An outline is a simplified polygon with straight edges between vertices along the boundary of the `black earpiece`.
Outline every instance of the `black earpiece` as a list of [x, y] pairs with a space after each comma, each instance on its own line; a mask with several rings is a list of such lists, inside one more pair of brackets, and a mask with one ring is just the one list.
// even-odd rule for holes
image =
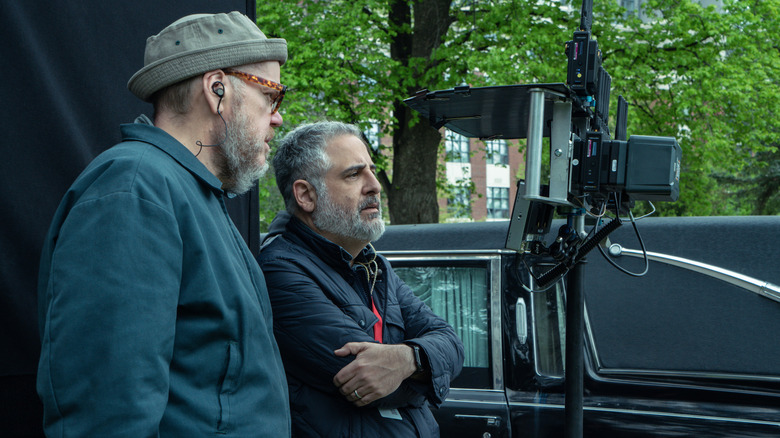
[[[220, 118], [225, 126], [225, 138], [227, 138], [227, 125], [220, 111], [220, 106], [225, 93], [224, 85], [221, 81], [217, 81], [212, 84], [212, 92], [220, 98], [217, 105], [217, 114]], [[221, 146], [224, 141], [224, 137], [221, 142], [217, 144], [211, 144], [207, 145], [203, 144], [200, 140], [197, 140], [195, 144], [199, 146], [202, 150], [203, 147], [217, 147]], [[200, 153], [200, 149], [196, 155], [197, 157]]]
[[224, 86], [222, 82], [218, 81], [217, 81], [212, 84], [212, 90], [214, 94], [221, 98], [224, 96]]

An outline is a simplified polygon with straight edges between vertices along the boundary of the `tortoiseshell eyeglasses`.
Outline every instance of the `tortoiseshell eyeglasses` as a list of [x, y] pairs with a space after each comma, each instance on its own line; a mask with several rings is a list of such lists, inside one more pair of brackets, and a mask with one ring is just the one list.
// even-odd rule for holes
[[237, 77], [247, 81], [255, 83], [272, 89], [278, 91], [278, 93], [273, 99], [271, 103], [271, 114], [275, 114], [278, 110], [288, 87], [285, 85], [247, 73], [241, 71], [225, 69], [225, 74]]

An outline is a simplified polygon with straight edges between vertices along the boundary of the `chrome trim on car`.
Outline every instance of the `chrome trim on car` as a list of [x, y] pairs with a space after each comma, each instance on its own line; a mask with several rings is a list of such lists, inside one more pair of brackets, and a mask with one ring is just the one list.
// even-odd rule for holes
[[[584, 318], [586, 342], [590, 347], [590, 351], [592, 352], [592, 360], [597, 370], [603, 370], [602, 366], [596, 345], [595, 339], [593, 334], [593, 330], [590, 323], [590, 317], [587, 308], [587, 303], [584, 303]], [[587, 348], [586, 351], [587, 354]], [[587, 356], [586, 359], [587, 362]]]
[[516, 254], [518, 251], [507, 249], [487, 249], [477, 250], [447, 250], [446, 255], [440, 250], [380, 250], [379, 252], [386, 257], [407, 256], [413, 255], [418, 256], [434, 256], [438, 258], [447, 259], [452, 255], [459, 257], [470, 255], [491, 255], [512, 254]]
[[504, 389], [503, 370], [502, 320], [501, 303], [502, 280], [501, 269], [501, 259], [499, 255], [490, 260], [490, 274], [491, 335], [491, 347], [492, 363], [493, 385], [493, 389]]
[[[686, 413], [665, 412], [650, 410], [628, 409], [611, 408], [607, 407], [583, 406], [583, 411], [620, 413], [632, 415], [638, 415], [679, 418], [729, 422], [733, 423], [754, 424], [759, 424], [780, 427], [780, 422], [754, 419], [746, 419], [734, 417], [727, 417], [711, 415], [701, 415]], [[535, 408], [558, 409], [565, 409], [565, 404], [522, 402], [509, 402], [510, 406]]]
[[[609, 368], [598, 368], [599, 375], [611, 375], [641, 377], [643, 376], [652, 377], [664, 377], [687, 378], [726, 380], [751, 381], [759, 381], [780, 383], [780, 377], [754, 374], [734, 374], [710, 372], [697, 372], [670, 370], [649, 370], [631, 369]], [[679, 386], [677, 385], [669, 384], [669, 386]], [[692, 385], [682, 384], [687, 387]]]
[[515, 319], [516, 333], [518, 340], [522, 344], [526, 344], [528, 335], [528, 325], [526, 315], [526, 306], [524, 298], [518, 296], [515, 306]]
[[[461, 401], [466, 399], [461, 399], [457, 397], [458, 394], [472, 392], [482, 394], [487, 394], [504, 395], [504, 389], [494, 389], [472, 388], [459, 388], [452, 388], [450, 393], [447, 398], [448, 401], [457, 400]], [[482, 403], [492, 403], [492, 401], [482, 401]]]
[[502, 422], [502, 418], [498, 416], [490, 415], [459, 414], [455, 414], [454, 417], [457, 420], [485, 420], [487, 427], [500, 427]]
[[[735, 272], [724, 268], [692, 260], [661, 253], [647, 252], [647, 259], [675, 266], [692, 271], [718, 279], [742, 288], [777, 302], [780, 302], [780, 286]], [[614, 250], [619, 255], [625, 255], [640, 258], [644, 257], [644, 251], [623, 248], [617, 244], [613, 244], [610, 248], [610, 254]]]

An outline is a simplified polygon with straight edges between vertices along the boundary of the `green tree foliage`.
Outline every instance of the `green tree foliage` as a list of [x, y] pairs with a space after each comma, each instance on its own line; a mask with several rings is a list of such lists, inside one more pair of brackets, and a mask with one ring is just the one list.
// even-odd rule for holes
[[283, 73], [283, 81], [291, 86], [286, 112], [288, 125], [325, 118], [357, 123], [367, 130], [371, 122], [380, 124], [383, 133], [393, 138], [391, 170], [385, 154], [378, 151], [374, 158], [381, 170], [379, 174], [389, 205], [392, 223], [436, 222], [438, 218], [436, 187], [436, 165], [441, 135], [426, 123], [418, 123], [415, 115], [401, 101], [420, 88], [447, 86], [451, 84], [443, 80], [439, 58], [436, 53], [452, 22], [449, 0], [426, 0], [412, 3], [405, 0], [355, 2], [340, 1], [312, 1], [293, 2], [263, 2], [258, 5], [258, 23], [266, 33], [287, 38], [290, 56]]
[[[780, 132], [780, 75], [780, 28], [777, 24], [780, 12], [780, 2], [776, 0], [726, 1], [722, 12], [685, 1], [654, 0], [647, 3], [647, 14], [656, 13], [658, 19], [644, 26], [635, 19], [627, 21], [631, 31], [615, 38], [616, 43], [607, 48], [604, 62], [613, 65], [618, 78], [616, 91], [628, 96], [632, 105], [629, 132], [676, 136], [684, 149], [684, 162], [680, 201], [662, 205], [662, 212], [689, 215], [711, 215], [757, 213], [780, 213], [780, 210], [758, 210], [746, 208], [744, 196], [735, 196], [760, 180], [759, 176], [777, 167], [777, 137]], [[717, 180], [719, 174], [742, 176], [752, 175], [754, 182]], [[766, 165], [756, 162], [761, 158]]]
[[[258, 22], [263, 32], [288, 39], [290, 58], [283, 70], [283, 82], [292, 86], [285, 104], [285, 127], [323, 118], [359, 123], [367, 132], [370, 122], [378, 122], [393, 144], [381, 147], [374, 159], [384, 169], [380, 174], [393, 223], [437, 221], [436, 178], [441, 136], [401, 102], [418, 90], [450, 88], [464, 83], [472, 86], [564, 82], [566, 74], [565, 44], [579, 23], [581, 2], [542, 2], [535, 0], [370, 0], [360, 2], [303, 0], [258, 3]], [[675, 136], [683, 147], [683, 169], [680, 201], [658, 205], [662, 215], [779, 214], [777, 140], [780, 129], [780, 48], [780, 0], [724, 0], [722, 12], [690, 0], [649, 0], [642, 5], [649, 21], [628, 13], [612, 0], [594, 1], [593, 34], [602, 50], [604, 68], [612, 75], [612, 119], [618, 94], [630, 102], [628, 134]]]

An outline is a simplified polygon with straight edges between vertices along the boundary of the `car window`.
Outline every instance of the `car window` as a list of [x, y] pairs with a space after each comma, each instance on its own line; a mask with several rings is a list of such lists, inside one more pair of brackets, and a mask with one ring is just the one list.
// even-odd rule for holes
[[465, 266], [461, 267], [447, 266], [398, 266], [394, 263], [394, 270], [399, 276], [414, 292], [417, 296], [437, 314], [448, 321], [464, 344], [465, 355], [464, 366], [460, 376], [452, 383], [452, 387], [481, 388], [490, 388], [491, 382], [490, 370], [489, 313], [489, 296], [488, 272], [486, 267]]
[[535, 338], [536, 358], [535, 363], [537, 374], [548, 377], [564, 377], [565, 349], [565, 306], [563, 281], [559, 281], [552, 287], [543, 292], [531, 293], [533, 312], [533, 327]]

